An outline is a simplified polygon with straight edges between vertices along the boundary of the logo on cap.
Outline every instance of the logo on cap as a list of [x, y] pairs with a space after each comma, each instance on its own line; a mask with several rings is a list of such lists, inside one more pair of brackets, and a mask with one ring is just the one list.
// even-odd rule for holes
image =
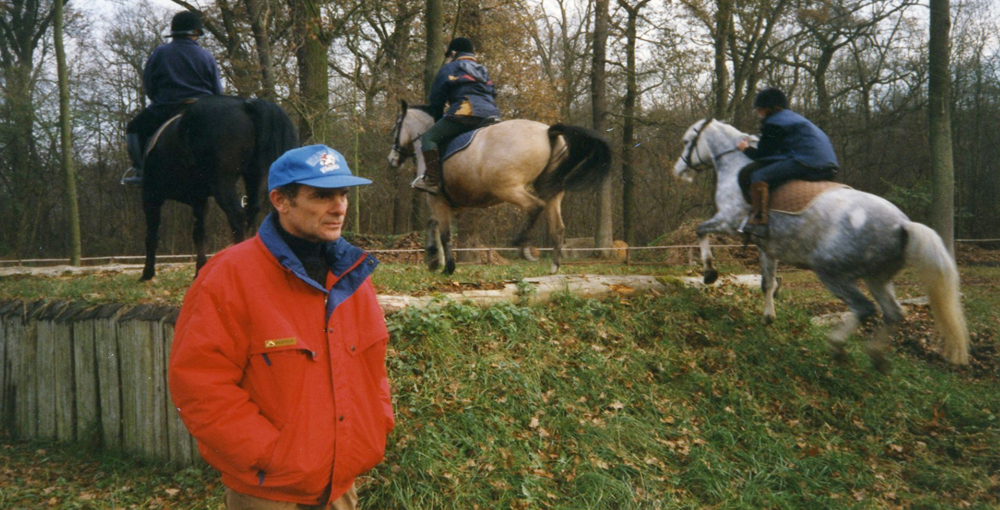
[[307, 164], [314, 166], [319, 165], [321, 173], [328, 173], [340, 168], [336, 156], [332, 153], [326, 150], [322, 150], [307, 160]]

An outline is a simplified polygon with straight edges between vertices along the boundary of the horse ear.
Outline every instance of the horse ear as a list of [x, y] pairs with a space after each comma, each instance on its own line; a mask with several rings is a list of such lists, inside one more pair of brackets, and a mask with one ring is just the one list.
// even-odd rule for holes
[[402, 113], [405, 114], [408, 108], [408, 104], [407, 104], [406, 100], [401, 99], [400, 101], [401, 109]]

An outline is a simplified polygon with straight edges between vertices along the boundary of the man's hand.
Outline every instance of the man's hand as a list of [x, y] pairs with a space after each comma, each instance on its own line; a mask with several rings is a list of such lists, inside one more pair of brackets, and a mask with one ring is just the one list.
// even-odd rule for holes
[[746, 149], [750, 147], [750, 139], [749, 137], [745, 137], [739, 141], [736, 146], [737, 149], [741, 151], [745, 151]]

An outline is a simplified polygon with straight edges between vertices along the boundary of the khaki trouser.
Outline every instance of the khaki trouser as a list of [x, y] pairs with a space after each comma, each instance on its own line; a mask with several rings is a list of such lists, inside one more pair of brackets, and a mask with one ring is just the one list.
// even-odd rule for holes
[[328, 508], [335, 510], [357, 510], [357, 496], [356, 487], [352, 484], [349, 490], [341, 497], [331, 503], [329, 507], [322, 505], [308, 505], [268, 500], [236, 492], [227, 487], [225, 493], [226, 506], [227, 510], [324, 510]]

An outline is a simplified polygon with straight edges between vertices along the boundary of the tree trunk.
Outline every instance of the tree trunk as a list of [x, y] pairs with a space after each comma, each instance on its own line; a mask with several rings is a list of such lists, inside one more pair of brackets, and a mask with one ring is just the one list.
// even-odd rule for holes
[[257, 51], [261, 77], [261, 86], [257, 96], [274, 102], [276, 97], [271, 47], [269, 36], [269, 9], [261, 10], [261, 0], [243, 0], [249, 16], [250, 25]]
[[733, 0], [717, 0], [716, 23], [714, 37], [714, 68], [713, 113], [713, 118], [720, 119], [725, 119], [728, 105], [728, 91], [729, 85], [727, 59], [727, 42], [730, 36], [732, 23]]
[[930, 0], [929, 83], [928, 89], [929, 101], [929, 134], [932, 169], [932, 225], [944, 241], [950, 253], [954, 254], [954, 168], [952, 151], [949, 98], [950, 94], [949, 52], [950, 12], [950, 0]]
[[[595, 0], [595, 20], [593, 38], [593, 56], [591, 90], [593, 129], [602, 134], [606, 133], [607, 102], [606, 69], [606, 48], [609, 29], [609, 0]], [[611, 250], [599, 250], [603, 248], [610, 248], [613, 241], [613, 225], [612, 178], [605, 179], [598, 191], [597, 226], [595, 237], [595, 245], [601, 258], [607, 258], [611, 256]]]
[[651, 0], [641, 0], [633, 7], [629, 5], [626, 0], [619, 0], [619, 4], [627, 11], [628, 15], [626, 27], [626, 90], [623, 108], [622, 152], [623, 220], [624, 239], [630, 246], [635, 244], [635, 219], [636, 215], [635, 176], [632, 163], [637, 95], [637, 74], [635, 57], [637, 37], [637, 24], [640, 10]]
[[328, 44], [323, 35], [321, 14], [317, 0], [289, 0], [297, 34], [302, 38], [296, 49], [299, 77], [300, 110], [299, 115], [299, 140], [304, 145], [311, 143], [323, 143], [327, 141], [326, 116], [329, 105]]
[[442, 39], [443, 13], [443, 0], [427, 0], [425, 17], [426, 37], [426, 46], [424, 76], [424, 97], [429, 96], [432, 83], [441, 64], [444, 47]]
[[81, 261], [81, 236], [73, 156], [73, 151], [69, 96], [68, 73], [63, 38], [63, 30], [64, 18], [63, 14], [64, 0], [55, 0], [54, 9], [54, 42], [57, 61], [57, 66], [59, 97], [61, 152], [61, 165], [65, 178], [67, 219], [69, 235], [70, 265], [79, 266]]

